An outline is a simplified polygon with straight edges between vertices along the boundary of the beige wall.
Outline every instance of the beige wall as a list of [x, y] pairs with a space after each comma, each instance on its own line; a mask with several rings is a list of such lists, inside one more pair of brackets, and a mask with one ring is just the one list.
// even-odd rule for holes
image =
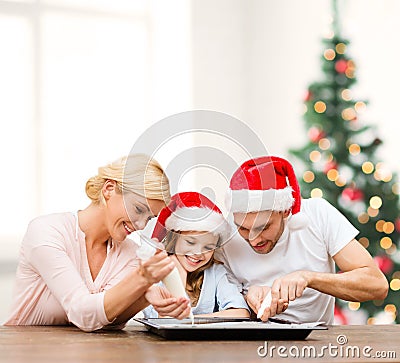
[[[331, 11], [331, 2], [327, 0], [308, 0], [304, 1], [288, 0], [252, 0], [248, 1], [234, 0], [211, 1], [213, 0], [192, 1], [193, 61], [193, 101], [195, 109], [212, 109], [230, 114], [249, 124], [259, 135], [271, 154], [287, 155], [288, 148], [301, 145], [307, 141], [301, 118], [302, 98], [308, 85], [322, 76], [319, 60], [323, 49], [321, 40], [328, 30]], [[400, 117], [397, 106], [400, 77], [398, 62], [399, 51], [397, 45], [400, 26], [396, 19], [400, 16], [400, 3], [395, 0], [350, 0], [339, 2], [344, 35], [351, 41], [350, 53], [358, 65], [358, 85], [353, 88], [355, 98], [368, 99], [370, 103], [364, 118], [367, 124], [375, 123], [384, 142], [380, 153], [383, 160], [389, 163], [392, 169], [400, 172], [398, 137], [400, 130]]]

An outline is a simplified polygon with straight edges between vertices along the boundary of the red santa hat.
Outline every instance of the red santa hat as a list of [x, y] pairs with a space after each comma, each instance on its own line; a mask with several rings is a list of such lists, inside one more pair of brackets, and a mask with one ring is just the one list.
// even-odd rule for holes
[[238, 212], [247, 213], [269, 210], [274, 211], [285, 211], [290, 210], [292, 215], [289, 219], [289, 228], [294, 229], [301, 228], [307, 224], [307, 217], [300, 212], [301, 204], [301, 197], [299, 185], [294, 172], [292, 165], [285, 159], [273, 156], [266, 156], [248, 160], [244, 163], [236, 170], [231, 179], [229, 192], [227, 196], [227, 205], [229, 210], [234, 213]]
[[230, 234], [230, 227], [219, 208], [210, 200], [205, 196], [197, 192], [181, 192], [172, 196], [170, 203], [160, 211], [152, 236], [156, 238], [160, 241], [164, 238], [168, 230], [179, 231], [193, 231], [210, 232], [221, 237], [220, 242], [225, 242], [228, 238]]

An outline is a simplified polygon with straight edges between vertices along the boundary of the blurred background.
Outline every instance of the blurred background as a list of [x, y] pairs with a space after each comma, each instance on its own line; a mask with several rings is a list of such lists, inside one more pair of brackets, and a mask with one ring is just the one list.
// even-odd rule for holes
[[[214, 110], [228, 114], [244, 122], [257, 134], [271, 154], [289, 157], [299, 169], [304, 166], [288, 152], [310, 142], [310, 131], [303, 121], [310, 83], [324, 78], [321, 60], [325, 50], [322, 39], [331, 37], [333, 12], [331, 0], [171, 0], [167, 1], [135, 0], [0, 0], [0, 103], [1, 141], [0, 145], [2, 205], [0, 212], [0, 322], [4, 321], [10, 301], [19, 245], [29, 220], [40, 214], [84, 208], [88, 203], [84, 190], [85, 181], [97, 172], [97, 167], [127, 153], [141, 133], [156, 122], [175, 113], [196, 109]], [[337, 2], [339, 11], [336, 15], [342, 34], [349, 42], [346, 52], [356, 64], [357, 82], [351, 87], [354, 99], [368, 100], [359, 117], [364, 124], [377, 126], [373, 131], [382, 143], [374, 152], [374, 158], [385, 163], [387, 169], [395, 174], [400, 172], [398, 135], [400, 131], [398, 88], [400, 81], [398, 38], [400, 31], [400, 2], [395, 0], [349, 0]], [[377, 304], [392, 317], [397, 315], [395, 304]], [[388, 279], [400, 281], [392, 267]], [[391, 288], [397, 293], [400, 287], [397, 281]], [[360, 306], [354, 305], [346, 308], [356, 312]], [[365, 315], [352, 321], [367, 321]], [[394, 318], [385, 318], [384, 322], [394, 322]], [[342, 322], [353, 322], [345, 317]]]

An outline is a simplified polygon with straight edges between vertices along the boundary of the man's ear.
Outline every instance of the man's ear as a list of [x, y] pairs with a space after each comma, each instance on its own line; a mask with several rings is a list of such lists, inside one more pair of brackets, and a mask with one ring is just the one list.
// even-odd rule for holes
[[116, 182], [113, 180], [106, 180], [102, 188], [102, 192], [105, 200], [109, 200], [113, 193], [115, 192], [116, 188]]

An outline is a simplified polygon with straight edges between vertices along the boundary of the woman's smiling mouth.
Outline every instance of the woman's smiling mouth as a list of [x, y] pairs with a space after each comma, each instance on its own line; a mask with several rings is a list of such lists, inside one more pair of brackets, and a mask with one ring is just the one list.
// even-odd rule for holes
[[124, 221], [123, 224], [123, 225], [127, 233], [130, 234], [134, 232], [135, 230], [130, 228]]

